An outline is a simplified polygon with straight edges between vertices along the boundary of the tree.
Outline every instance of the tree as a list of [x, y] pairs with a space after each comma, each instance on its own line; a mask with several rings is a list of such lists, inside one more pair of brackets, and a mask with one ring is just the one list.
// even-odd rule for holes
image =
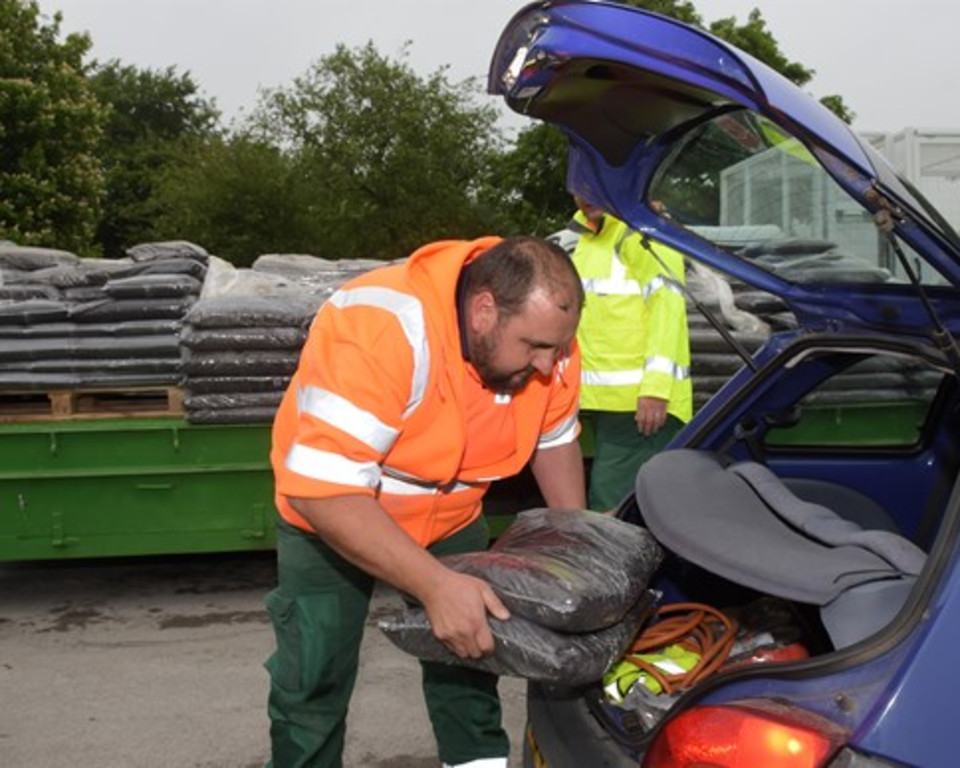
[[87, 35], [71, 34], [59, 42], [61, 15], [56, 13], [49, 23], [43, 23], [35, 0], [0, 0], [0, 237], [21, 243], [57, 247], [88, 255], [98, 252], [92, 241], [103, 190], [103, 182], [96, 153], [105, 115], [90, 88], [84, 58], [91, 46]]
[[155, 200], [157, 209], [154, 231], [158, 239], [185, 239], [195, 242], [239, 267], [250, 266], [258, 255], [266, 253], [310, 253], [313, 209], [310, 192], [291, 157], [272, 144], [242, 132], [228, 138], [216, 138], [196, 143], [163, 169], [157, 184]]
[[90, 81], [96, 95], [108, 110], [108, 119], [99, 149], [107, 187], [103, 213], [95, 234], [105, 254], [114, 257], [122, 256], [127, 247], [156, 237], [156, 222], [161, 213], [160, 204], [155, 195], [158, 183], [166, 168], [185, 153], [192, 153], [191, 142], [210, 138], [216, 134], [219, 114], [212, 102], [199, 95], [199, 88], [189, 74], [179, 74], [173, 66], [160, 70], [141, 70], [115, 60], [95, 68]]
[[472, 237], [488, 232], [494, 216], [481, 199], [493, 158], [503, 148], [494, 106], [477, 104], [478, 87], [473, 77], [455, 85], [447, 79], [445, 67], [424, 78], [416, 75], [405, 61], [406, 48], [397, 61], [381, 56], [370, 43], [353, 51], [342, 46], [318, 61], [289, 88], [266, 92], [252, 119], [252, 126], [263, 139], [279, 141], [309, 187], [313, 232], [305, 250], [338, 258], [394, 258], [404, 256], [424, 242], [440, 238]]
[[488, 191], [492, 207], [502, 212], [502, 220], [496, 230], [504, 234], [517, 234], [522, 233], [545, 236], [563, 227], [569, 221], [572, 206], [570, 196], [565, 187], [567, 139], [559, 129], [547, 123], [540, 123], [519, 132], [511, 150], [502, 154], [494, 163], [492, 183]]

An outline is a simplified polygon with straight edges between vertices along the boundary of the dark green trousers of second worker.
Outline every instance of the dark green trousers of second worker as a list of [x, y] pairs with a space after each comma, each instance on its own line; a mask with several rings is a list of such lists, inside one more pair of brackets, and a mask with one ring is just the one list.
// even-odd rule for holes
[[588, 487], [588, 506], [595, 511], [608, 511], [618, 505], [628, 493], [633, 493], [637, 473], [642, 465], [655, 454], [664, 449], [684, 424], [673, 415], [668, 415], [666, 423], [655, 435], [645, 436], [638, 431], [633, 412], [582, 411], [580, 417], [586, 429], [592, 430], [594, 449]]
[[[269, 704], [273, 768], [341, 768], [347, 710], [357, 674], [361, 641], [375, 580], [334, 553], [319, 538], [281, 521], [277, 528], [278, 586], [265, 599], [276, 635], [277, 649], [266, 664], [271, 680]], [[485, 758], [506, 757], [510, 741], [502, 726], [496, 675], [456, 666], [421, 661], [423, 691], [442, 763], [455, 765]], [[485, 518], [429, 548], [436, 555], [482, 550], [488, 545], [489, 534]]]

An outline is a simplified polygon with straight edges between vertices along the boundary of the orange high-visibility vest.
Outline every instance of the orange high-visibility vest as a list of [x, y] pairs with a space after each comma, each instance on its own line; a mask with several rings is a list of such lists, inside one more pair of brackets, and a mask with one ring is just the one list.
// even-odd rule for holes
[[[468, 434], [465, 413], [465, 377], [471, 374], [462, 358], [456, 307], [456, 283], [463, 265], [501, 240], [491, 236], [472, 241], [442, 241], [422, 247], [405, 262], [376, 269], [347, 282], [326, 301], [314, 319], [300, 362], [275, 417], [271, 457], [276, 483], [276, 504], [283, 519], [308, 531], [310, 526], [289, 504], [286, 498], [321, 498], [351, 494], [373, 496], [413, 539], [425, 546], [463, 528], [480, 515], [482, 498], [491, 481], [518, 474], [536, 450], [562, 445], [577, 440], [580, 363], [577, 347], [557, 362], [549, 379], [535, 374], [522, 390], [506, 397], [483, 389], [481, 407], [511, 408], [515, 435], [512, 450], [484, 459], [483, 441], [504, 446], [503, 436]], [[476, 467], [462, 466], [468, 440]], [[505, 423], [498, 419], [476, 420], [472, 423]]]

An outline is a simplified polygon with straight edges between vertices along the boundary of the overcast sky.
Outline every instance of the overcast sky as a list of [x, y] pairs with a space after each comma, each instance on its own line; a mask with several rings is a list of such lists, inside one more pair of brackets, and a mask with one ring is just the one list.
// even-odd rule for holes
[[[140, 68], [160, 69], [174, 64], [180, 73], [189, 72], [207, 97], [212, 97], [227, 119], [254, 107], [260, 87], [288, 86], [314, 62], [342, 43], [352, 48], [372, 41], [381, 54], [396, 59], [405, 41], [411, 41], [408, 63], [418, 72], [426, 75], [447, 64], [453, 82], [473, 75], [483, 80], [500, 30], [524, 3], [512, 0], [176, 0], [38, 0], [43, 15], [63, 12], [62, 32], [87, 31], [93, 40], [92, 56], [102, 61], [116, 58]], [[752, 8], [759, 8], [785, 56], [817, 71], [807, 88], [815, 97], [838, 93], [858, 116], [853, 126], [859, 130], [898, 130], [908, 127], [960, 130], [960, 101], [956, 74], [960, 73], [960, 4], [955, 0], [913, 0], [909, 4], [871, 0], [693, 0], [706, 22], [731, 15], [744, 22]]]

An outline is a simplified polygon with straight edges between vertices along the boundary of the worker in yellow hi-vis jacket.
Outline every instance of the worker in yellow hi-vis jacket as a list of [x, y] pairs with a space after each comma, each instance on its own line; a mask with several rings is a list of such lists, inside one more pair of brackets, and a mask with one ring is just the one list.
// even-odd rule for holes
[[582, 355], [581, 392], [581, 421], [593, 430], [595, 450], [589, 484], [589, 507], [597, 510], [611, 510], [632, 488], [637, 471], [645, 460], [664, 447], [692, 416], [692, 391], [686, 305], [681, 285], [684, 279], [683, 254], [660, 243], [646, 243], [640, 234], [590, 202], [574, 196], [578, 209], [566, 230], [552, 237], [570, 252], [585, 289], [586, 300], [577, 336]]

